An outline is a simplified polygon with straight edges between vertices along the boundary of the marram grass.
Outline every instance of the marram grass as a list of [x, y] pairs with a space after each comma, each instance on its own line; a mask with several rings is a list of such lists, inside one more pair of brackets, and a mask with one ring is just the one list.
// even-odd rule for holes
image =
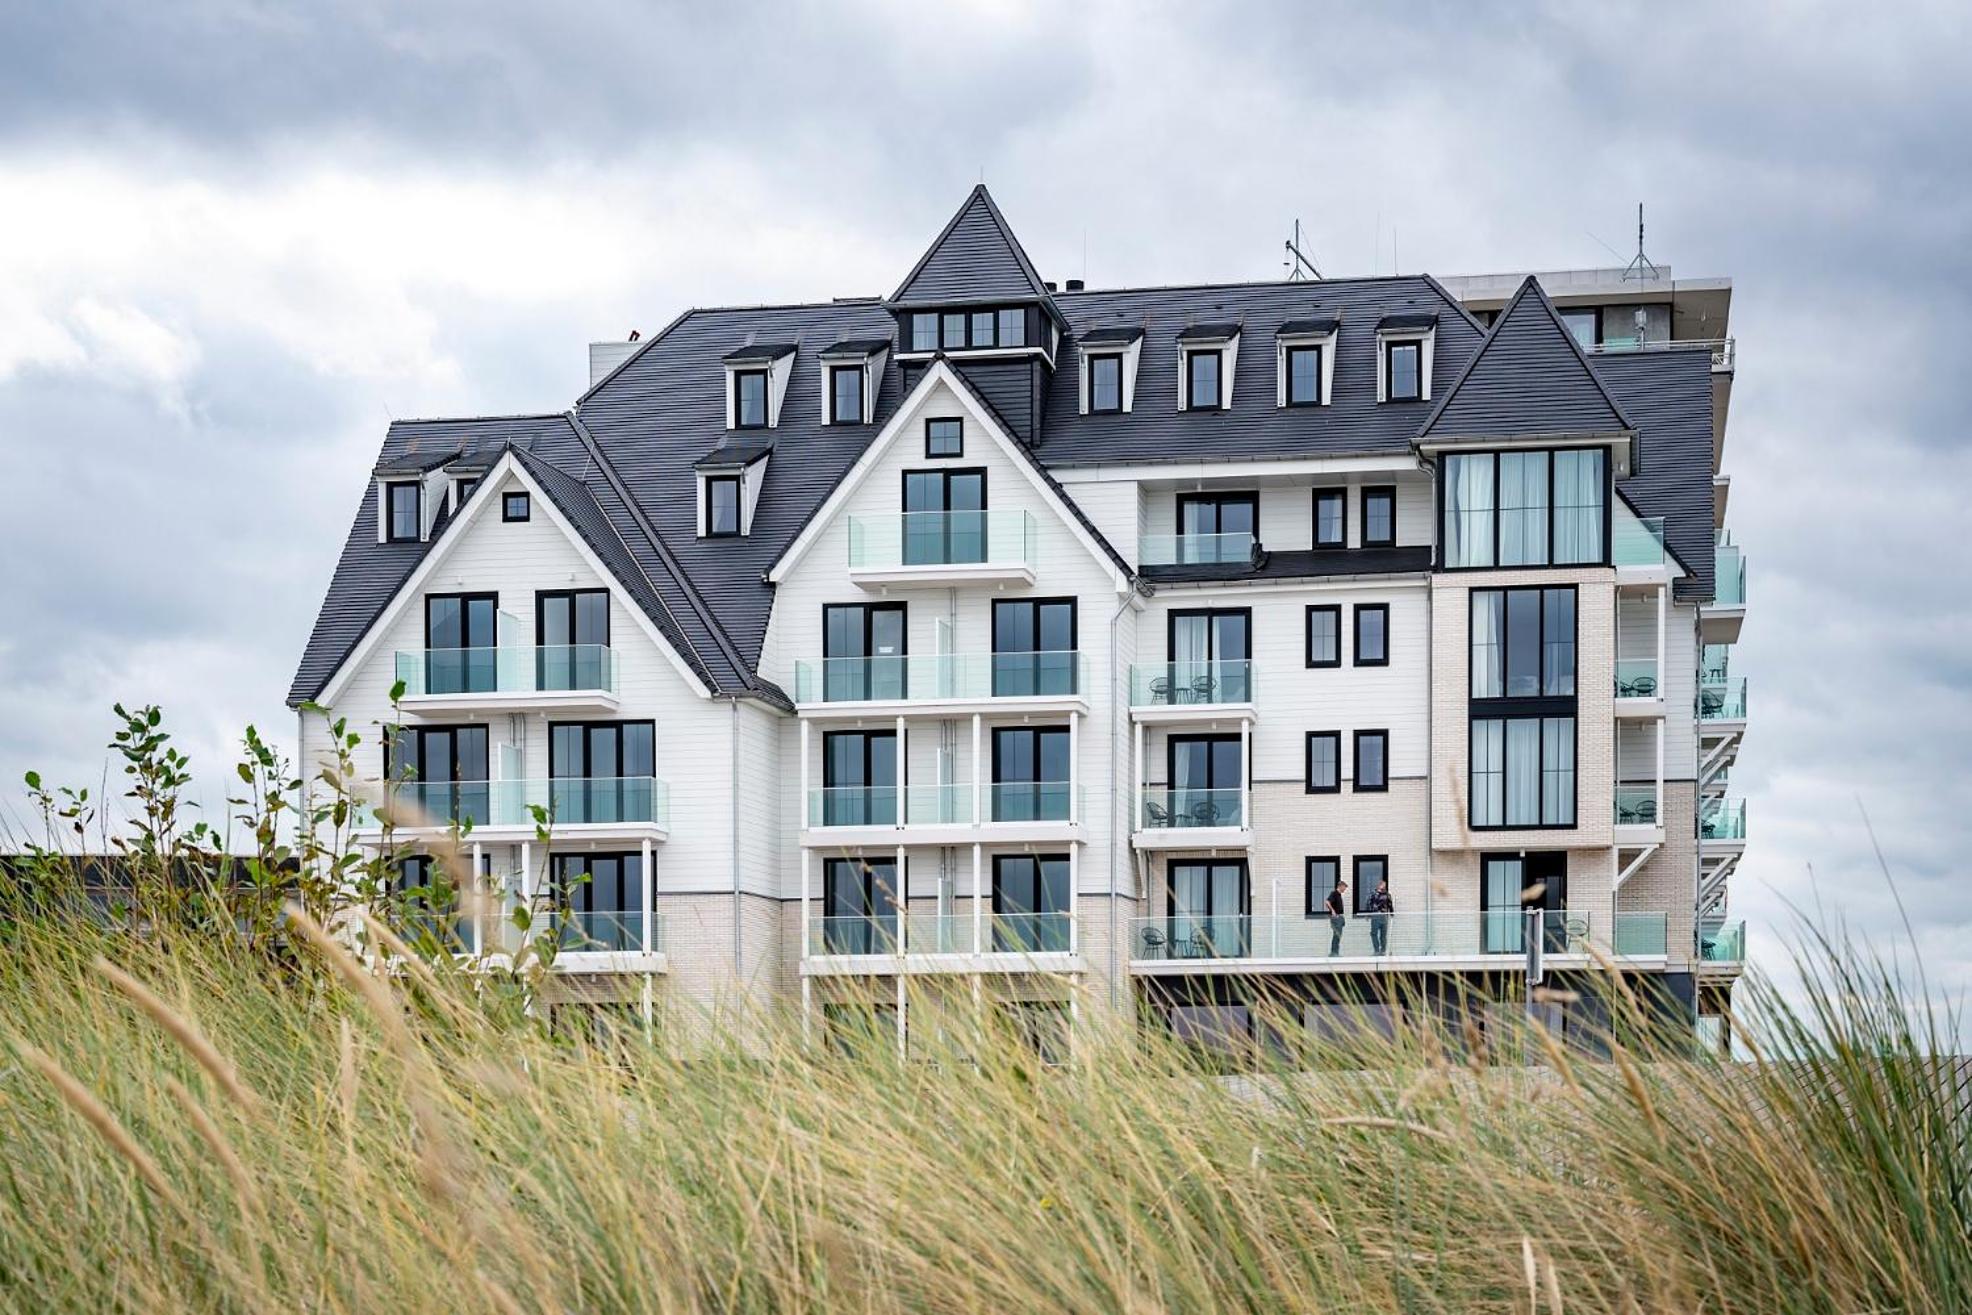
[[948, 1016], [915, 1004], [912, 1055], [869, 1043], [845, 1057], [804, 1039], [797, 1016], [667, 1017], [656, 1043], [559, 1038], [448, 966], [376, 977], [299, 928], [278, 956], [164, 925], [142, 939], [25, 908], [7, 915], [0, 950], [0, 1307], [26, 1311], [1209, 1311], [1948, 1311], [1972, 1306], [1972, 1156], [1948, 1038], [1912, 1022], [1885, 971], [1828, 942], [1812, 951], [1805, 1002], [1790, 1007], [1749, 980], [1736, 1025], [1763, 1061], [1729, 1065], [1641, 1042], [1599, 1061], [1532, 1034], [1488, 1043], [1523, 1048], [1539, 1065], [1482, 1064], [1470, 1038], [1412, 1029], [1344, 1052], [1303, 1043], [1239, 1078], [1207, 1075], [1172, 1046], [1094, 1022], [1069, 1065], [1042, 1067], [1014, 1034], [973, 1016], [964, 990]]

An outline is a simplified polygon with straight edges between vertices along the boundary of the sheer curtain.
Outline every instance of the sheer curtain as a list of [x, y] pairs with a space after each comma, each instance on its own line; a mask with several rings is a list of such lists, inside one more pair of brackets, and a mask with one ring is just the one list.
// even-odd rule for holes
[[1541, 750], [1541, 720], [1536, 718], [1520, 718], [1506, 722], [1506, 824], [1510, 826], [1540, 825]]
[[1472, 722], [1472, 776], [1471, 823], [1476, 826], [1500, 826], [1503, 822], [1504, 727], [1500, 720], [1490, 719]]
[[1548, 475], [1548, 454], [1544, 452], [1509, 452], [1500, 455], [1500, 565], [1533, 565], [1547, 563]]
[[1504, 592], [1495, 591], [1475, 591], [1472, 596], [1471, 693], [1472, 698], [1497, 698], [1503, 695], [1501, 650]]
[[1542, 772], [1543, 788], [1542, 817], [1549, 825], [1569, 825], [1575, 821], [1574, 722], [1572, 718], [1548, 718], [1543, 721], [1544, 755]]
[[1445, 526], [1446, 564], [1454, 567], [1493, 566], [1494, 513], [1493, 496], [1494, 457], [1490, 454], [1448, 455], [1445, 485]]
[[1600, 449], [1579, 449], [1555, 453], [1554, 563], [1559, 564], [1599, 563], [1603, 561], [1604, 451]]

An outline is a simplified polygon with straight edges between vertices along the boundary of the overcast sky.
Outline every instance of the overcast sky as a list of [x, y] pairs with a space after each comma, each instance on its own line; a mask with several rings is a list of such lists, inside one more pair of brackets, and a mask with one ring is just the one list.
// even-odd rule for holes
[[1958, 407], [1972, 268], [1972, 42], [1965, 5], [1524, 5], [1477, 17], [1466, 5], [825, 4], [664, 10], [614, 5], [185, 2], [0, 6], [0, 440], [9, 491], [0, 538], [0, 816], [20, 820], [22, 771], [100, 782], [113, 701], [162, 703], [216, 813], [246, 723], [293, 743], [283, 696], [388, 419], [562, 409], [585, 384], [585, 342], [660, 327], [686, 306], [886, 293], [982, 176], [1045, 275], [1107, 285], [1279, 277], [1282, 240], [1296, 216], [1326, 273], [1455, 273], [1621, 264], [1634, 252], [1635, 203], [1648, 204], [1650, 255], [1682, 276], [1730, 275], [1739, 357], [1727, 450], [1733, 530], [1750, 555], [1750, 618], [1734, 663], [1752, 679], [1753, 727], [1733, 777], [1751, 804], [1752, 843], [1732, 896], [1768, 964], [1790, 900], [1887, 934], [1897, 921], [1861, 819], [1867, 810], [1939, 986], [1972, 985], [1972, 537], [1964, 530], [1972, 457]]

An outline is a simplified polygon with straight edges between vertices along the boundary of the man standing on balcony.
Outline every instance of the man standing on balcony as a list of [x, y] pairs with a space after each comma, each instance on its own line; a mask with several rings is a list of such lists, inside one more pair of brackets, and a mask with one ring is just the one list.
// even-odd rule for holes
[[1376, 889], [1371, 896], [1369, 906], [1373, 952], [1377, 956], [1386, 955], [1389, 915], [1394, 914], [1394, 905], [1386, 879], [1379, 879]]
[[1331, 933], [1330, 957], [1338, 957], [1346, 923], [1345, 917], [1347, 906], [1346, 893], [1347, 889], [1344, 879], [1338, 870], [1334, 886], [1325, 899], [1324, 904], [1328, 914]]

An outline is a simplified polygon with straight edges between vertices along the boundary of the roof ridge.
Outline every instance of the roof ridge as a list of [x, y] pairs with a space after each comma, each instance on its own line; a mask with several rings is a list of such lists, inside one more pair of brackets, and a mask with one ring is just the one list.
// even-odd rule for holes
[[1041, 301], [1058, 320], [1062, 316], [1053, 302], [1054, 297], [982, 181], [974, 187], [885, 302], [892, 304], [900, 303], [913, 283], [918, 279], [976, 205], [983, 205], [986, 215], [1011, 254], [1021, 275], [1028, 285], [1032, 295]]

